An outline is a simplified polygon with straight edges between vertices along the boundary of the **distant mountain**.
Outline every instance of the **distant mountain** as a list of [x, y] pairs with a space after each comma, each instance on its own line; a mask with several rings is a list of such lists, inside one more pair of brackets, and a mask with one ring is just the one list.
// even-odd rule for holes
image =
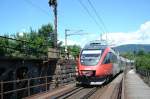
[[140, 50], [142, 50], [146, 52], [150, 52], [150, 44], [126, 44], [128, 45], [123, 45], [115, 47], [114, 49], [118, 50], [120, 53], [129, 52], [135, 52], [133, 51], [138, 52]]

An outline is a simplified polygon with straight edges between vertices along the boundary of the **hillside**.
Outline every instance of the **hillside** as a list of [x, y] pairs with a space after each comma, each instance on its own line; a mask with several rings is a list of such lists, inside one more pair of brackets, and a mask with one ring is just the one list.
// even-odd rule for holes
[[140, 50], [142, 50], [146, 52], [150, 52], [150, 44], [126, 44], [128, 45], [123, 45], [115, 47], [115, 49], [119, 51], [120, 53], [129, 52], [135, 52], [133, 51], [138, 52]]

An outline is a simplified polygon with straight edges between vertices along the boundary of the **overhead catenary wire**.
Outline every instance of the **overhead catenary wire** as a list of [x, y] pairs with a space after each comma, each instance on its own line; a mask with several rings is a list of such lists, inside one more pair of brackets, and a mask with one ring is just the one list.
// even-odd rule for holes
[[34, 1], [28, 0], [22, 0], [29, 4], [35, 8], [40, 10], [42, 12], [48, 16], [50, 16], [50, 14], [44, 9], [38, 5], [34, 3], [32, 2]]
[[99, 21], [101, 22], [103, 27], [106, 34], [106, 41], [107, 39], [107, 33], [109, 32], [103, 20], [100, 15], [99, 15], [97, 11], [90, 0], [87, 0], [89, 4], [94, 12]]
[[82, 0], [78, 0], [78, 1], [80, 4], [85, 10], [91, 18], [95, 23], [100, 30], [100, 31], [104, 32], [103, 28], [101, 26], [97, 21], [92, 15], [88, 9], [83, 3]]
[[90, 0], [87, 0], [89, 4], [93, 10], [98, 19], [102, 24], [106, 32], [109, 32], [101, 16], [100, 16], [95, 8]]

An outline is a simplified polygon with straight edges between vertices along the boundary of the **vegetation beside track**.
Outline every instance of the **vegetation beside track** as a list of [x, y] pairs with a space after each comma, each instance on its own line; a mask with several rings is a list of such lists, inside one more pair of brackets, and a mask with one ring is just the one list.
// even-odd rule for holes
[[[20, 32], [15, 33], [12, 35], [8, 35], [8, 32], [6, 35], [2, 36], [0, 36], [0, 53], [1, 57], [14, 57], [25, 58], [23, 57], [38, 58], [45, 57], [47, 56], [48, 48], [53, 48], [55, 47], [54, 44], [56, 37], [55, 39], [55, 35], [53, 27], [51, 24], [45, 24], [47, 25], [43, 25], [37, 30], [33, 30], [35, 29], [30, 28], [30, 30], [19, 33]], [[71, 54], [73, 57], [77, 57], [79, 53], [80, 49], [80, 46], [74, 45], [70, 45], [72, 46], [68, 46], [68, 51], [70, 56]], [[62, 41], [58, 41], [57, 48], [62, 52], [60, 53], [65, 54], [65, 47], [61, 44], [63, 43]], [[62, 56], [64, 56], [63, 54]]]
[[135, 64], [136, 69], [145, 70], [150, 70], [150, 52], [147, 53], [142, 50], [138, 51], [140, 52], [129, 53], [125, 53], [121, 55], [124, 57], [132, 60], [135, 60], [134, 66]]

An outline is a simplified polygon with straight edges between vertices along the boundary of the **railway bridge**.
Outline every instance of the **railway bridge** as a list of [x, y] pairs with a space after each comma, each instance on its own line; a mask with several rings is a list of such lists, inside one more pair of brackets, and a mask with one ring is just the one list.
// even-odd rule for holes
[[[150, 83], [150, 72], [146, 71], [142, 71], [134, 69], [130, 69], [134, 67], [130, 65], [126, 66], [126, 70], [122, 73], [119, 74], [109, 82], [103, 85], [99, 86], [81, 86], [77, 85], [76, 86], [77, 82], [75, 79], [77, 72], [75, 67], [76, 63], [72, 60], [60, 60], [57, 64], [56, 70], [54, 74], [45, 76], [36, 77], [12, 80], [8, 81], [1, 81], [0, 85], [1, 87], [0, 93], [1, 99], [13, 99], [17, 98], [34, 99], [80, 99], [78, 98], [85, 99], [143, 99], [149, 99], [150, 97], [150, 87], [148, 86]], [[32, 63], [28, 62], [26, 63], [30, 64]]]

